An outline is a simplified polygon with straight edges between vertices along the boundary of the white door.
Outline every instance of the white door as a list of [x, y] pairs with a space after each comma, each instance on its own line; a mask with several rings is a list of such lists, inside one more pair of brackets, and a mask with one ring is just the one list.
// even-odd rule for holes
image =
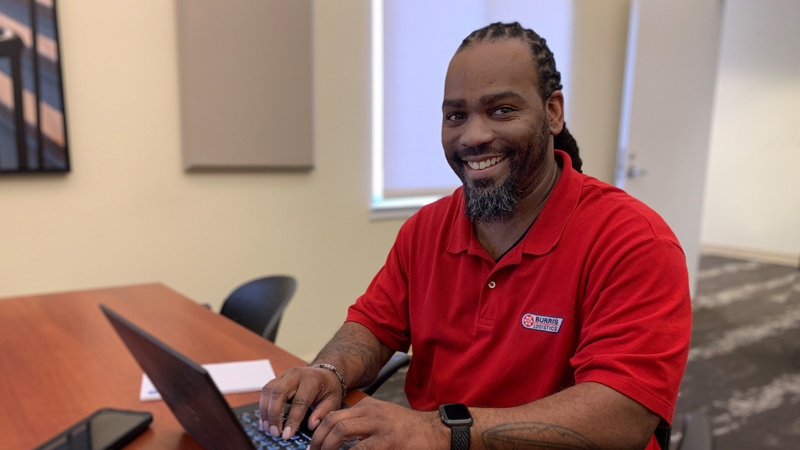
[[723, 7], [723, 0], [632, 0], [616, 181], [617, 185], [652, 208], [663, 217], [678, 237], [686, 255], [691, 288], [695, 292], [704, 187], [712, 117], [713, 100], [718, 61]]

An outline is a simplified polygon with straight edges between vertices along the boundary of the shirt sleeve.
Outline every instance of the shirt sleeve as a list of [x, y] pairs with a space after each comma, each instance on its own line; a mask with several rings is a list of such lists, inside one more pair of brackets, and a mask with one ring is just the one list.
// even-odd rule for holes
[[367, 328], [385, 345], [395, 351], [407, 352], [410, 346], [410, 329], [408, 307], [408, 280], [403, 257], [410, 242], [410, 229], [413, 225], [415, 217], [411, 217], [402, 227], [384, 265], [374, 278], [364, 294], [349, 309], [346, 321], [359, 323]]
[[603, 384], [635, 400], [662, 418], [662, 424], [671, 424], [681, 379], [687, 362], [691, 331], [691, 306], [685, 258], [680, 248], [668, 239], [653, 238], [636, 246], [623, 255], [610, 271], [593, 300], [584, 304], [582, 313], [583, 321], [577, 350], [570, 362], [575, 371], [576, 384], [589, 381]]

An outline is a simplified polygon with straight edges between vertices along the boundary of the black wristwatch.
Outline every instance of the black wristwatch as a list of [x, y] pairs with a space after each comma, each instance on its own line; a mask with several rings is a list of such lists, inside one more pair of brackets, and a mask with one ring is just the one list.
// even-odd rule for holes
[[463, 404], [459, 403], [453, 404], [444, 404], [439, 407], [442, 422], [451, 429], [451, 450], [468, 450], [470, 446], [470, 428], [473, 422], [471, 415], [467, 407]]

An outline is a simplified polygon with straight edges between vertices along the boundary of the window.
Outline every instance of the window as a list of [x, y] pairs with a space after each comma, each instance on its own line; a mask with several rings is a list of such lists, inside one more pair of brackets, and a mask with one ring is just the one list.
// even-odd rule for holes
[[427, 0], [372, 0], [372, 200], [373, 218], [407, 217], [420, 207], [452, 192], [460, 183], [445, 160], [440, 140], [441, 108], [444, 81], [449, 61], [462, 41], [470, 32], [496, 21], [511, 22], [516, 21], [544, 36], [555, 55], [565, 88], [569, 72], [572, 14], [572, 0], [460, 0], [456, 2], [443, 2]]

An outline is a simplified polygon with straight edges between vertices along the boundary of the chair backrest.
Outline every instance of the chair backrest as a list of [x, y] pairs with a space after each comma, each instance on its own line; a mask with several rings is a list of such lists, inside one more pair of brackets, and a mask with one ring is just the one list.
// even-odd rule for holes
[[713, 450], [714, 444], [710, 422], [706, 415], [698, 412], [686, 414], [684, 421], [683, 437], [677, 450]]
[[394, 374], [401, 368], [409, 365], [411, 361], [411, 356], [406, 353], [400, 352], [394, 354], [386, 364], [381, 368], [377, 377], [371, 384], [360, 389], [364, 393], [371, 396]]
[[655, 431], [655, 435], [657, 442], [662, 450], [669, 450], [671, 435], [671, 427], [658, 427]]
[[295, 292], [297, 285], [296, 280], [290, 276], [276, 275], [253, 280], [238, 287], [230, 294], [223, 304], [220, 314], [225, 316], [269, 340], [274, 342], [283, 312]]

